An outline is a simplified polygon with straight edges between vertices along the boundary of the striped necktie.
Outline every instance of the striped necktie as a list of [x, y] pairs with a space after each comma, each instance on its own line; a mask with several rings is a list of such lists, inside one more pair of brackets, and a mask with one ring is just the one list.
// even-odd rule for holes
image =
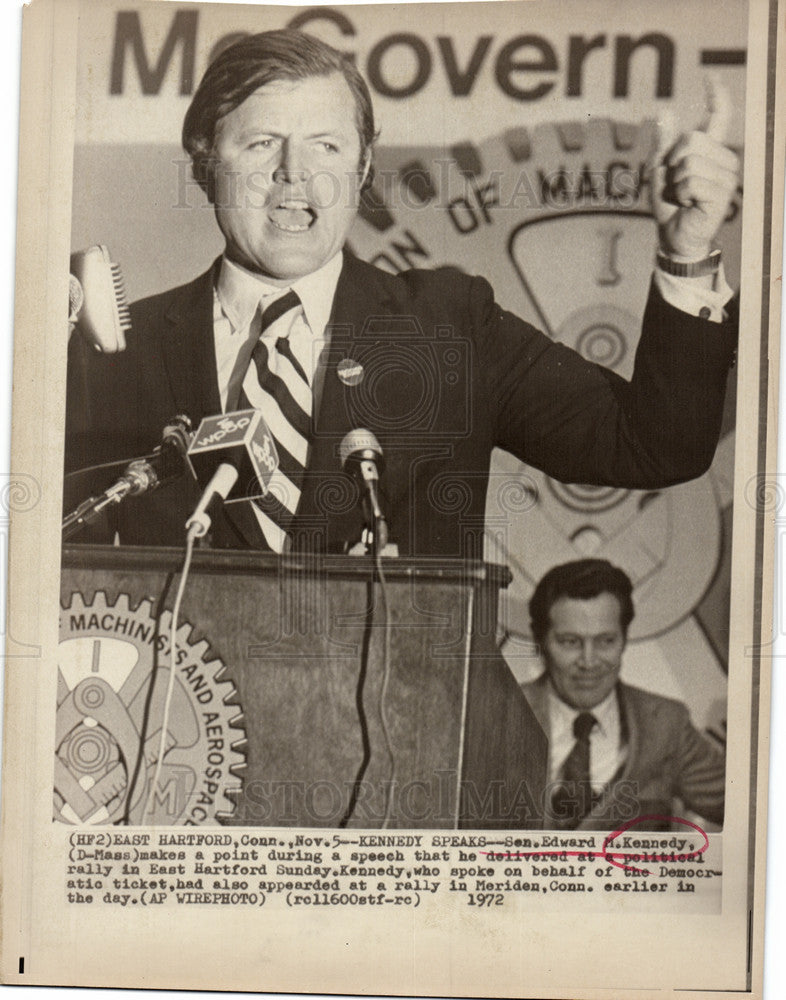
[[287, 548], [288, 532], [299, 504], [304, 472], [307, 465], [311, 440], [313, 396], [305, 371], [293, 353], [288, 338], [292, 326], [302, 309], [299, 298], [292, 289], [255, 316], [255, 322], [259, 322], [259, 334], [241, 388], [237, 409], [253, 408], [260, 410], [274, 439], [279, 457], [279, 465], [272, 478], [266, 496], [255, 501], [257, 519], [271, 551], [282, 553]]

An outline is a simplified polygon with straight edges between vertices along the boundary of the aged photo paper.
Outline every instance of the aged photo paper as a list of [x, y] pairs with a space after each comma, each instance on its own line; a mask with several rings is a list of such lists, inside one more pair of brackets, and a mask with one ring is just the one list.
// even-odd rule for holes
[[773, 596], [784, 491], [775, 473], [784, 177], [784, 9], [774, 0], [601, 3], [596, 0], [301, 6], [108, 0], [37, 0], [24, 10], [11, 473], [4, 477], [4, 539], [10, 537], [5, 673], [2, 838], [2, 975], [9, 984], [443, 996], [590, 997], [762, 994]]

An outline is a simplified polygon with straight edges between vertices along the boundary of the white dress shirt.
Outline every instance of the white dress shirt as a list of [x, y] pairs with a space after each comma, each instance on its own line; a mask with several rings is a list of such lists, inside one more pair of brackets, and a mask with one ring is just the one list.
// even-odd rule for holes
[[266, 283], [263, 278], [224, 257], [222, 261], [214, 299], [214, 342], [222, 411], [226, 412], [229, 398], [232, 407], [236, 401], [256, 343], [251, 324], [260, 303], [263, 309], [291, 289], [297, 293], [303, 308], [302, 314], [295, 317], [289, 336], [290, 346], [313, 388], [320, 358], [326, 345], [325, 334], [344, 257], [339, 252], [317, 271], [293, 282], [291, 286], [283, 288]]
[[[329, 320], [338, 280], [343, 264], [343, 255], [339, 252], [317, 271], [295, 281], [288, 287], [271, 286], [261, 277], [224, 257], [214, 293], [214, 338], [218, 383], [222, 412], [236, 408], [243, 382], [257, 338], [256, 328], [251, 325], [260, 305], [263, 310], [291, 289], [297, 293], [303, 309], [293, 319], [288, 338], [292, 352], [302, 367], [312, 389], [314, 406], [319, 398], [319, 362], [326, 345], [325, 332]], [[278, 552], [286, 549], [286, 535], [255, 505], [251, 505], [263, 533], [269, 538], [271, 531], [280, 535]]]
[[[590, 776], [593, 792], [600, 792], [606, 784], [612, 780], [627, 757], [627, 748], [623, 741], [618, 696], [615, 688], [603, 701], [590, 710], [597, 721], [590, 734]], [[575, 743], [573, 724], [580, 711], [566, 704], [548, 684], [549, 735], [549, 782], [560, 780], [562, 768]]]
[[654, 272], [655, 285], [666, 302], [678, 309], [691, 315], [698, 316], [717, 323], [722, 322], [725, 316], [725, 306], [733, 296], [733, 291], [726, 280], [722, 261], [712, 288], [706, 287], [703, 278], [677, 277], [656, 268]]

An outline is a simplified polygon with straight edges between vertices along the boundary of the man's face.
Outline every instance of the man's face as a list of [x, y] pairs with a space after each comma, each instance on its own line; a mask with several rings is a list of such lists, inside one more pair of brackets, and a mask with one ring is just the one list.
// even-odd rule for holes
[[214, 209], [231, 258], [265, 275], [272, 283], [285, 285], [320, 268], [341, 248], [355, 216], [366, 164], [360, 164], [360, 140], [356, 125], [354, 98], [343, 76], [338, 73], [299, 80], [277, 80], [259, 89], [217, 123]]
[[563, 701], [577, 710], [590, 710], [600, 703], [613, 689], [621, 671], [621, 659], [626, 642], [620, 623], [620, 605], [618, 599], [609, 592], [589, 599], [560, 598], [552, 605], [549, 613], [550, 625], [544, 641], [542, 653], [548, 675], [554, 688]]

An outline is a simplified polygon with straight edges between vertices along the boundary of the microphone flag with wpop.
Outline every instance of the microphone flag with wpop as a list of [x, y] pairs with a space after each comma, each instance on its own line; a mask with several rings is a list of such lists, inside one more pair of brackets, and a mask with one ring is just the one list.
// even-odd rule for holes
[[272, 477], [279, 464], [278, 455], [273, 438], [260, 411], [256, 408], [203, 418], [188, 451], [188, 460], [194, 475], [201, 486], [205, 487], [222, 464], [231, 465], [237, 472], [237, 477], [224, 500], [228, 503], [262, 498], [266, 495]]

